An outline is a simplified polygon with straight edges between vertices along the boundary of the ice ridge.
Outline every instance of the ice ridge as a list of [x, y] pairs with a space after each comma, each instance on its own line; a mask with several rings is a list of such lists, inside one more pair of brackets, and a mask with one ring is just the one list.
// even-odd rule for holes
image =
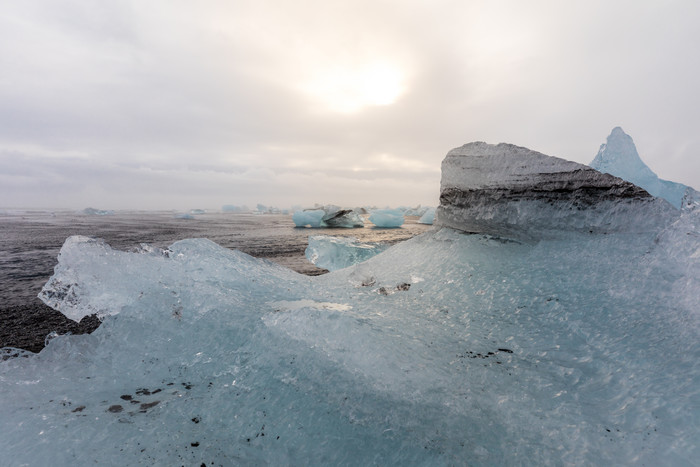
[[596, 156], [589, 165], [596, 170], [613, 175], [640, 186], [653, 196], [659, 197], [666, 200], [677, 209], [681, 208], [683, 199], [688, 190], [696, 191], [683, 184], [661, 179], [643, 162], [638, 153], [632, 138], [624, 132], [622, 128], [618, 126], [613, 129], [606, 142], [602, 144]]
[[473, 142], [449, 151], [442, 163], [440, 205], [437, 211], [436, 225], [453, 228], [467, 232], [480, 233], [526, 241], [558, 236], [565, 232], [607, 233], [621, 231], [657, 231], [673, 220], [678, 213], [664, 201], [656, 199], [643, 189], [617, 177], [603, 173], [584, 165], [540, 153], [526, 148], [504, 143], [494, 145], [481, 142]]

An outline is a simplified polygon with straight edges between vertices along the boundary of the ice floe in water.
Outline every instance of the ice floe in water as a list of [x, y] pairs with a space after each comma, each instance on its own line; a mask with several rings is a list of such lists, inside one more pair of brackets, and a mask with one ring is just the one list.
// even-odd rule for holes
[[[309, 464], [340, 465], [692, 465], [698, 460], [700, 432], [700, 290], [699, 209], [679, 213], [674, 221], [662, 216], [656, 229], [617, 229], [596, 233], [579, 227], [534, 241], [531, 229], [523, 240], [470, 233], [443, 227], [392, 247], [365, 262], [321, 276], [308, 277], [202, 239], [178, 241], [166, 250], [116, 251], [101, 242], [78, 236], [66, 240], [56, 269], [41, 298], [73, 319], [96, 312], [106, 319], [92, 335], [54, 337], [39, 355], [0, 362], [0, 461], [10, 465], [160, 464], [165, 465], [290, 465]], [[472, 218], [461, 225], [489, 228], [482, 211], [446, 203], [465, 199], [459, 186], [446, 185], [449, 194], [441, 208], [457, 226], [458, 211]], [[637, 205], [626, 199], [623, 213], [655, 206], [643, 197]], [[567, 206], [572, 202], [559, 189], [551, 202]], [[520, 191], [533, 202], [531, 190]], [[518, 238], [521, 230], [508, 228]]]
[[309, 244], [305, 251], [305, 255], [310, 262], [319, 267], [332, 271], [348, 267], [366, 260], [380, 253], [388, 248], [388, 245], [374, 242], [359, 242], [355, 237], [341, 237], [318, 235], [309, 237]]

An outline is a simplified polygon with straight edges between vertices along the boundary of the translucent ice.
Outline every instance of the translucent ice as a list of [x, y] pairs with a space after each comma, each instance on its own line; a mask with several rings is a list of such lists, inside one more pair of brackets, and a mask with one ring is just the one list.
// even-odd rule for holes
[[113, 215], [115, 211], [109, 210], [103, 210], [90, 207], [83, 209], [83, 213], [87, 215], [96, 215], [100, 216]]
[[321, 209], [315, 209], [313, 210], [300, 210], [295, 212], [292, 217], [293, 221], [297, 227], [304, 227], [308, 226], [314, 228], [326, 227], [323, 222], [323, 218], [325, 214], [325, 211]]
[[297, 210], [293, 215], [293, 220], [298, 228], [308, 226], [317, 228], [322, 227], [356, 228], [364, 226], [364, 222], [359, 213], [351, 209], [343, 209], [337, 206], [332, 205], [328, 205], [318, 209]]
[[379, 243], [359, 242], [355, 237], [340, 237], [319, 235], [309, 237], [309, 244], [305, 252], [307, 259], [318, 267], [327, 269], [332, 271], [348, 267], [366, 260], [386, 250], [387, 245]]
[[653, 196], [664, 198], [677, 209], [680, 209], [682, 200], [689, 187], [682, 184], [661, 179], [643, 162], [638, 153], [632, 138], [619, 127], [615, 127], [607, 138], [606, 143], [602, 144], [598, 153], [590, 165], [597, 170], [614, 175], [642, 187]]
[[434, 222], [435, 215], [436, 209], [435, 207], [429, 207], [425, 212], [418, 221], [419, 223], [432, 225]]
[[379, 209], [377, 210], [373, 210], [368, 219], [377, 227], [390, 228], [400, 227], [404, 222], [404, 214], [402, 210], [398, 209]]
[[[700, 384], [697, 219], [685, 218], [685, 224], [667, 227], [655, 243], [655, 235], [622, 233], [603, 235], [572, 234], [569, 238], [524, 244], [444, 229], [402, 243], [363, 263], [322, 276], [307, 277], [204, 240], [181, 240], [166, 250], [138, 254], [114, 251], [102, 243], [78, 237], [66, 241], [55, 275], [42, 295], [73, 319], [96, 311], [107, 318], [93, 335], [55, 337], [40, 355], [0, 362], [0, 456], [5, 463], [37, 465], [136, 464], [145, 460], [157, 464], [299, 464], [315, 458], [328, 464], [512, 465], [524, 462], [542, 465], [692, 464], [698, 455]], [[670, 264], [666, 260], [669, 251], [676, 252]]]

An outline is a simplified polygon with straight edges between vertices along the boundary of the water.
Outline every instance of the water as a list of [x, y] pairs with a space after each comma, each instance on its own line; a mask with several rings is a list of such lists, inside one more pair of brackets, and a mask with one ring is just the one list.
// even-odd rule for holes
[[10, 307], [38, 303], [36, 296], [53, 272], [59, 250], [66, 238], [72, 235], [84, 235], [103, 239], [115, 249], [130, 250], [144, 243], [163, 248], [178, 240], [189, 238], [207, 238], [227, 248], [240, 250], [253, 256], [267, 258], [302, 274], [317, 275], [326, 272], [310, 263], [303, 255], [310, 235], [353, 236], [364, 242], [382, 242], [393, 244], [423, 232], [431, 226], [416, 223], [418, 218], [408, 218], [404, 226], [397, 229], [381, 229], [370, 226], [358, 229], [314, 229], [296, 228], [290, 215], [262, 215], [231, 213], [211, 213], [196, 215], [194, 219], [177, 219], [172, 212], [122, 211], [109, 216], [92, 216], [70, 211], [18, 211], [14, 212], [0, 212], [0, 311]]

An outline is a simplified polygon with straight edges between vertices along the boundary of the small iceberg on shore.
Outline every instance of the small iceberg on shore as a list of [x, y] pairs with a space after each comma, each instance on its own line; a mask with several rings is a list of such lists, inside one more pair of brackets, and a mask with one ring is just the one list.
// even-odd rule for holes
[[434, 207], [429, 207], [425, 212], [420, 218], [417, 222], [423, 224], [432, 225], [434, 222], [435, 215], [436, 211], [436, 208]]
[[401, 227], [405, 220], [403, 211], [399, 209], [379, 209], [371, 212], [369, 219], [376, 227], [383, 228], [394, 228]]
[[322, 228], [326, 227], [333, 228], [359, 228], [364, 227], [364, 221], [358, 212], [352, 209], [343, 209], [337, 206], [327, 205], [322, 208], [314, 209], [298, 210], [293, 213], [293, 221], [297, 227], [303, 227]]
[[386, 250], [389, 246], [381, 243], [359, 242], [355, 237], [342, 237], [318, 235], [309, 237], [309, 244], [305, 251], [306, 258], [312, 263], [318, 267], [333, 271], [345, 268], [364, 261]]

